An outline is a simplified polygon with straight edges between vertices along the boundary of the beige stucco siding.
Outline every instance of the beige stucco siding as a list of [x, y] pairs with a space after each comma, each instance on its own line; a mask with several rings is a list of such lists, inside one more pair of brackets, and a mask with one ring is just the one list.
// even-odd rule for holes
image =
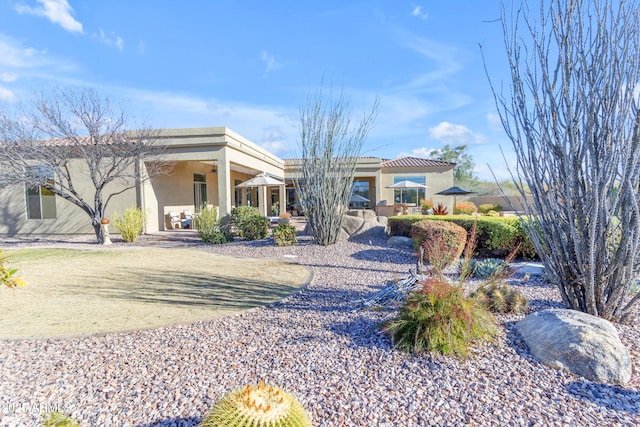
[[[2, 217], [0, 224], [0, 235], [35, 234], [71, 234], [94, 233], [90, 217], [79, 207], [59, 196], [55, 196], [56, 206], [56, 219], [28, 219], [27, 215], [25, 186], [21, 184], [0, 190], [0, 213]], [[70, 169], [73, 174], [74, 189], [92, 206], [95, 190], [91, 182], [87, 177], [87, 164], [82, 160], [75, 160], [70, 163]], [[132, 189], [113, 197], [107, 207], [106, 216], [111, 217], [116, 212], [122, 212], [128, 207], [136, 206], [136, 191]], [[103, 195], [109, 195], [120, 183], [114, 182], [106, 187]]]
[[394, 178], [418, 176], [424, 176], [426, 180], [426, 184], [429, 188], [426, 189], [426, 195], [427, 199], [431, 198], [436, 206], [439, 202], [448, 208], [449, 212], [453, 212], [453, 197], [434, 194], [453, 186], [453, 168], [449, 166], [441, 166], [443, 167], [417, 168], [383, 168], [381, 175], [381, 196], [380, 200], [386, 200], [388, 204], [394, 204], [394, 189], [388, 187], [394, 183]]

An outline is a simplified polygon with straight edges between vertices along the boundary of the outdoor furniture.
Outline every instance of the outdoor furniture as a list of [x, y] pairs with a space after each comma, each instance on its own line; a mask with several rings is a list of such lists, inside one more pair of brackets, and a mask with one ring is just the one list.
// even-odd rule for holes
[[192, 228], [192, 226], [193, 214], [191, 210], [184, 210], [181, 216], [181, 227], [184, 228]]
[[180, 228], [182, 221], [181, 217], [176, 212], [172, 211], [171, 210], [168, 214], [168, 219], [170, 227], [174, 229], [176, 228]]

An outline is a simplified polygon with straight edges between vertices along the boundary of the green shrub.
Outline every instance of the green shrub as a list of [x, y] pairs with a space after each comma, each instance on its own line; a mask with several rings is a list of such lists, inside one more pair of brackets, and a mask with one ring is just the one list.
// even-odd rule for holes
[[298, 400], [293, 396], [278, 388], [260, 382], [257, 386], [248, 385], [230, 392], [214, 405], [210, 412], [198, 427], [228, 427], [233, 426], [256, 427], [278, 426], [283, 427], [311, 427], [310, 418]]
[[246, 206], [240, 206], [232, 209], [229, 218], [227, 228], [234, 232], [233, 233], [239, 237], [243, 237], [249, 240], [255, 240], [267, 237], [268, 233], [268, 219], [262, 216], [256, 207]]
[[282, 222], [272, 231], [272, 236], [275, 242], [279, 246], [287, 246], [292, 245], [298, 242], [296, 237], [297, 232], [296, 227], [291, 224]]
[[414, 249], [419, 250], [422, 248], [425, 261], [429, 263], [438, 275], [449, 265], [459, 258], [463, 251], [467, 240], [467, 231], [463, 228], [451, 222], [423, 220], [412, 224], [412, 237], [414, 241]]
[[45, 427], [81, 427], [79, 423], [73, 419], [66, 415], [58, 411], [53, 411], [42, 415], [42, 420]]
[[135, 242], [142, 233], [144, 228], [145, 218], [146, 216], [144, 211], [135, 207], [129, 207], [121, 214], [114, 214], [113, 219], [113, 225], [120, 234], [122, 238], [125, 242], [131, 243]]
[[478, 207], [472, 202], [467, 201], [463, 201], [456, 204], [454, 208], [454, 214], [457, 215], [470, 215], [474, 213], [478, 212]]
[[22, 287], [26, 285], [26, 282], [20, 277], [15, 276], [18, 270], [9, 268], [6, 265], [7, 257], [2, 254], [2, 250], [0, 250], [0, 285], [4, 285], [8, 288]]
[[505, 283], [492, 283], [480, 286], [475, 292], [471, 294], [471, 297], [477, 299], [480, 304], [492, 312], [505, 313], [520, 313], [526, 311], [528, 307], [528, 300], [519, 291], [515, 290]]
[[478, 212], [482, 214], [487, 214], [491, 211], [495, 211], [496, 213], [502, 210], [501, 206], [497, 204], [493, 204], [487, 203], [489, 204], [482, 204], [478, 206]]
[[485, 309], [474, 299], [464, 297], [462, 288], [450, 285], [445, 280], [429, 279], [424, 283], [422, 291], [413, 293], [409, 296], [400, 308], [397, 316], [383, 326], [383, 330], [390, 335], [394, 346], [404, 351], [413, 353], [434, 352], [463, 357], [467, 357], [469, 347], [472, 342], [491, 338], [496, 332], [495, 321], [490, 313]]
[[522, 225], [522, 221], [527, 219], [514, 216], [507, 217], [446, 216], [407, 216], [390, 217], [388, 221], [389, 233], [393, 236], [402, 236], [411, 237], [411, 228], [414, 223], [422, 220], [437, 221], [449, 221], [461, 226], [469, 232], [477, 221], [477, 234], [478, 238], [476, 251], [474, 255], [482, 258], [499, 257], [505, 257], [518, 247], [516, 258], [536, 259], [537, 255]]
[[233, 240], [233, 235], [225, 229], [222, 229], [218, 223], [218, 212], [216, 206], [211, 206], [203, 209], [199, 214], [194, 217], [194, 226], [197, 230], [199, 236], [204, 243], [221, 244], [229, 242]]
[[256, 216], [245, 219], [240, 226], [239, 229], [243, 237], [248, 240], [256, 240], [266, 238], [268, 235], [268, 229], [269, 219], [265, 217], [261, 216]]

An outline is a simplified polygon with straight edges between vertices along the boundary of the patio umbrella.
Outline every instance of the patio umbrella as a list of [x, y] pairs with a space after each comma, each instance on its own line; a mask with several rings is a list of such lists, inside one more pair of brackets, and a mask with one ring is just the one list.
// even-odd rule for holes
[[236, 187], [265, 187], [274, 186], [287, 185], [283, 182], [267, 175], [266, 176], [266, 172], [261, 174], [257, 175], [249, 180], [237, 185]]
[[364, 197], [354, 193], [352, 193], [349, 199], [350, 202], [363, 202], [361, 203], [369, 202], [370, 200]]
[[417, 189], [421, 188], [425, 189], [430, 187], [423, 184], [422, 184], [407, 180], [405, 180], [394, 184], [387, 187], [388, 188], [400, 189], [400, 203], [404, 202], [403, 201], [403, 189]]
[[461, 188], [457, 186], [454, 186], [442, 191], [441, 191], [435, 194], [442, 195], [453, 195], [454, 197], [454, 208], [455, 210], [456, 200], [456, 196], [459, 195], [464, 195], [473, 193], [473, 191], [466, 190]]
[[[236, 188], [253, 187], [262, 187], [285, 186], [286, 183], [269, 176], [266, 173], [262, 173], [242, 183], [237, 185]], [[260, 206], [260, 213], [265, 216], [267, 216], [266, 200], [264, 204]]]

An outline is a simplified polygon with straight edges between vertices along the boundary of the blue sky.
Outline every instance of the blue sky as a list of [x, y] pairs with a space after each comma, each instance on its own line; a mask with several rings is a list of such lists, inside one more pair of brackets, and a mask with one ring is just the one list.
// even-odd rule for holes
[[491, 179], [487, 163], [501, 179], [508, 176], [499, 150], [500, 145], [512, 160], [511, 146], [497, 120], [496, 110], [484, 70], [479, 45], [483, 44], [493, 81], [500, 82], [508, 77], [501, 32], [499, 0], [402, 1], [398, 0], [338, 1], [225, 1], [113, 0], [105, 1], [61, 0], [0, 0], [0, 106], [8, 108], [30, 98], [35, 91], [71, 86], [92, 87], [115, 100], [123, 100], [127, 109], [139, 122], [162, 128], [226, 126], [283, 158], [297, 157], [299, 109], [310, 92], [316, 91], [322, 80], [344, 90], [357, 117], [379, 97], [381, 110], [362, 154], [387, 158], [409, 155], [428, 158], [429, 150], [448, 144], [468, 144], [480, 178]]

